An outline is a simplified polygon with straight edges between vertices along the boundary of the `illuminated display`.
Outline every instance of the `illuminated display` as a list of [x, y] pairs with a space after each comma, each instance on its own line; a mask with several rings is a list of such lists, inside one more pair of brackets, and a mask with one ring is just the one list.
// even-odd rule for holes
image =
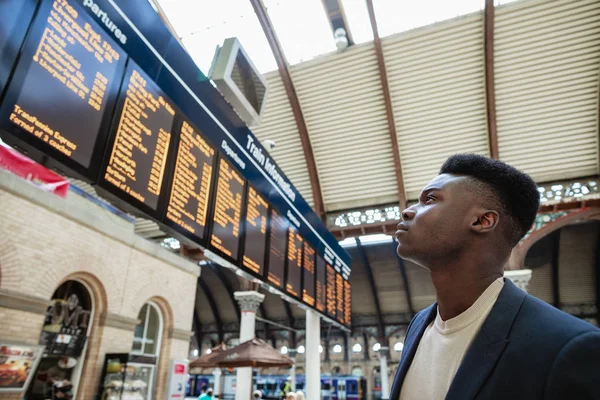
[[315, 306], [317, 310], [321, 312], [325, 312], [326, 304], [326, 267], [325, 262], [323, 258], [317, 255], [316, 270], [316, 277], [315, 300]]
[[[126, 55], [96, 24], [88, 15], [79, 10], [75, 2], [63, 0], [45, 2], [38, 14], [17, 67], [17, 72], [4, 105], [2, 115], [8, 114], [8, 131], [16, 130], [28, 137], [24, 139], [38, 146], [51, 148], [59, 158], [66, 158], [85, 168], [90, 167], [99, 134], [108, 127], [105, 113], [108, 104], [114, 100], [115, 84], [119, 82]], [[11, 11], [8, 15], [16, 16]]]
[[311, 306], [315, 306], [315, 251], [309, 244], [305, 242], [304, 244], [303, 267], [303, 285], [302, 298], [303, 302]]
[[175, 111], [169, 100], [164, 97], [161, 91], [134, 63], [130, 62], [123, 85], [120, 103], [120, 108], [115, 119], [114, 129], [114, 140], [103, 177], [104, 181], [114, 186], [124, 193], [156, 211], [166, 165]]
[[351, 285], [348, 281], [344, 281], [344, 320], [346, 325], [349, 326], [351, 325]]
[[241, 175], [224, 158], [220, 158], [217, 179], [216, 195], [214, 209], [212, 233], [210, 240], [210, 246], [233, 260], [237, 260], [239, 251], [242, 200], [245, 182]]
[[344, 322], [344, 295], [345, 297], [344, 288], [344, 280], [341, 274], [337, 273], [336, 276], [336, 309], [337, 313], [336, 317], [338, 321], [343, 324]]
[[184, 119], [179, 132], [179, 141], [167, 207], [166, 218], [185, 231], [198, 238], [204, 238], [207, 219], [208, 205], [212, 176], [215, 151], [195, 128]]
[[287, 270], [286, 291], [290, 294], [296, 297], [300, 297], [301, 287], [302, 265], [302, 254], [303, 240], [293, 227], [290, 227], [288, 233], [288, 240], [287, 257], [288, 261], [287, 266]]
[[262, 275], [264, 272], [264, 264], [266, 253], [268, 204], [265, 199], [261, 196], [250, 186], [248, 189], [248, 193], [246, 205], [246, 221], [244, 253], [242, 262], [243, 266], [257, 274]]
[[[202, 75], [191, 58], [175, 39], [146, 0], [117, 1], [59, 0], [0, 0], [0, 138], [27, 156], [69, 178], [75, 178], [95, 185], [98, 193], [126, 212], [155, 222], [160, 230], [185, 246], [198, 247], [215, 263], [233, 264], [240, 276], [261, 280], [286, 299], [316, 310], [329, 320], [350, 325], [350, 284], [343, 279], [350, 274], [350, 258], [253, 135], [232, 112], [225, 99], [208, 81], [197, 78]], [[248, 73], [248, 61], [239, 55], [232, 66], [231, 77], [254, 111], [258, 111], [266, 95], [266, 88], [256, 74]]]
[[336, 311], [336, 273], [333, 267], [328, 264], [326, 264], [327, 277], [326, 294], [327, 299], [326, 304], [326, 309], [328, 315], [335, 318], [337, 314]]
[[288, 229], [288, 223], [286, 219], [280, 215], [274, 210], [272, 209], [270, 225], [270, 243], [268, 269], [268, 281], [272, 284], [278, 287], [283, 287], [284, 272]]

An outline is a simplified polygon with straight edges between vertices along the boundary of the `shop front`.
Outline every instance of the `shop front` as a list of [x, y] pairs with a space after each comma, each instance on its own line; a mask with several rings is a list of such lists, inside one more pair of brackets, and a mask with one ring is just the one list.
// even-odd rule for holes
[[43, 327], [40, 337], [39, 344], [44, 347], [44, 352], [34, 374], [26, 396], [26, 400], [72, 399], [80, 379], [85, 358], [88, 337], [91, 331], [91, 325], [93, 310], [93, 299], [85, 285], [75, 280], [69, 280], [61, 285], [52, 296], [51, 303], [47, 310]]

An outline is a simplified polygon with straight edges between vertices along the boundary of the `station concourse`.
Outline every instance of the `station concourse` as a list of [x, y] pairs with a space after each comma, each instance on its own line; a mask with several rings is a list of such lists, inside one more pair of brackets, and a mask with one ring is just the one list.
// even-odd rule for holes
[[424, 203], [421, 192], [451, 155], [476, 154], [510, 164], [533, 178], [541, 202], [532, 227], [516, 245], [504, 267], [504, 280], [555, 308], [597, 327], [600, 323], [600, 2], [596, 0], [451, 0], [408, 1], [380, 0], [227, 0], [207, 3], [182, 0], [5, 0], [0, 3], [0, 207], [3, 211], [0, 235], [0, 399], [187, 400], [209, 397], [229, 400], [282, 399], [291, 392], [310, 400], [397, 400], [390, 393], [405, 347], [407, 330], [416, 314], [437, 301], [430, 271], [398, 255], [397, 226], [406, 210]]

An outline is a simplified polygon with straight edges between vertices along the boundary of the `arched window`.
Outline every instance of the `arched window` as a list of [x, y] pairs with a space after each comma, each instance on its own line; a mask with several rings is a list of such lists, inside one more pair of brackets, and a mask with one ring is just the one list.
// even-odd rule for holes
[[138, 316], [139, 324], [135, 327], [133, 344], [132, 349], [132, 353], [154, 356], [158, 358], [160, 351], [160, 346], [162, 335], [163, 325], [162, 316], [157, 305], [151, 302], [147, 302], [142, 308]]
[[[47, 311], [39, 343], [45, 345], [45, 352], [29, 386], [26, 398], [31, 399], [46, 399], [59, 392], [64, 396], [76, 396], [85, 358], [89, 336], [93, 320], [94, 300], [89, 289], [84, 283], [74, 280], [68, 280], [59, 286], [54, 293]], [[64, 386], [58, 387], [52, 382], [60, 382]]]

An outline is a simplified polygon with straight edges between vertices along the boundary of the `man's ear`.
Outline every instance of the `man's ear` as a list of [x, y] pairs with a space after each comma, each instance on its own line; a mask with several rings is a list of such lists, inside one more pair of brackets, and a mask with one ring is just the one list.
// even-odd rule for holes
[[499, 214], [497, 211], [485, 209], [482, 209], [477, 212], [474, 217], [471, 225], [471, 229], [479, 233], [485, 233], [490, 232], [497, 228], [499, 221]]

